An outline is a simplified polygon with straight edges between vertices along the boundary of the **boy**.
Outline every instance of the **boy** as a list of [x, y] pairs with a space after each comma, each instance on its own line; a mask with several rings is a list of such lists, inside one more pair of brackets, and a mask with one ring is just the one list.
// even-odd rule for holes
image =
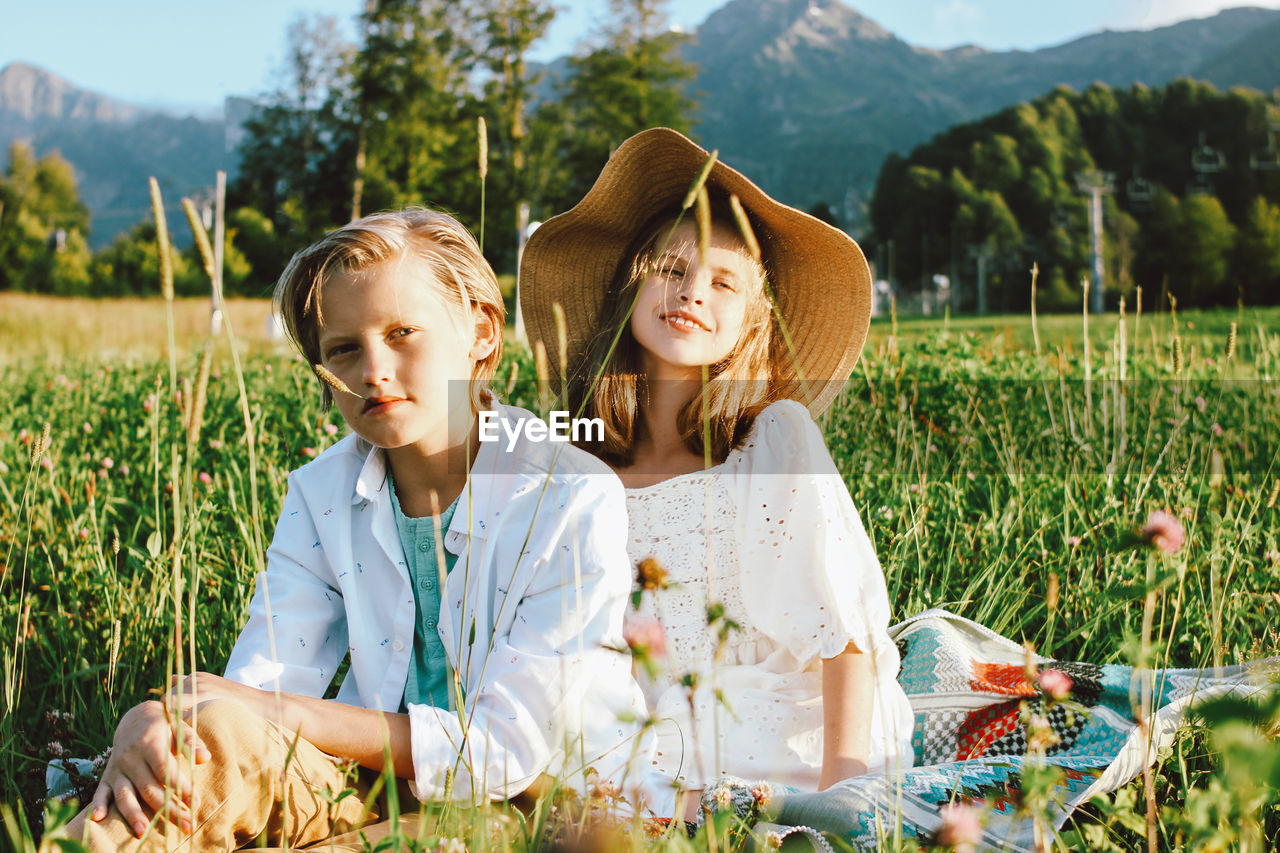
[[[162, 702], [142, 703], [122, 718], [102, 784], [68, 831], [96, 849], [236, 848], [266, 833], [274, 844], [306, 845], [354, 825], [367, 806], [362, 795], [331, 802], [346, 785], [333, 757], [381, 771], [388, 750], [392, 768], [422, 801], [450, 797], [479, 801], [515, 796], [546, 773], [581, 782], [586, 766], [620, 782], [635, 731], [619, 719], [643, 716], [643, 702], [621, 649], [621, 622], [631, 577], [625, 552], [625, 506], [621, 485], [601, 462], [564, 444], [478, 442], [478, 410], [489, 409], [504, 421], [530, 417], [528, 412], [496, 404], [484, 385], [499, 361], [504, 310], [498, 284], [470, 234], [451, 217], [420, 208], [366, 217], [333, 232], [293, 258], [277, 286], [276, 299], [294, 342], [326, 381], [326, 401], [334, 401], [354, 433], [293, 474], [263, 574], [224, 678], [198, 673], [166, 698], [186, 710], [182, 731], [175, 734]], [[335, 701], [320, 699], [348, 653], [351, 665]], [[194, 768], [179, 759], [178, 740], [194, 749]]]

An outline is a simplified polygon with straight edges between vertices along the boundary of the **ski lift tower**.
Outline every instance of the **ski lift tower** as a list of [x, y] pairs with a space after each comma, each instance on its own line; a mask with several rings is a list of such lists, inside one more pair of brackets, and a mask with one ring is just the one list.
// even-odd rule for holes
[[1089, 195], [1091, 199], [1090, 214], [1092, 241], [1092, 262], [1093, 272], [1090, 293], [1090, 313], [1100, 314], [1104, 311], [1103, 288], [1103, 241], [1102, 196], [1114, 192], [1114, 173], [1094, 170], [1076, 175], [1076, 183], [1079, 191]]

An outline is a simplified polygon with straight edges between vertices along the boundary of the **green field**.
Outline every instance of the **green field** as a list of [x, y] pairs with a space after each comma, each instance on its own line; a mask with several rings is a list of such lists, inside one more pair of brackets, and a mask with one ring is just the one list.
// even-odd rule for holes
[[[1277, 654], [1276, 616], [1280, 589], [1280, 309], [1092, 318], [1086, 348], [1079, 316], [1041, 317], [1039, 354], [1024, 317], [876, 320], [861, 364], [821, 426], [883, 562], [897, 619], [942, 605], [1055, 658], [1164, 666], [1210, 666]], [[286, 473], [340, 438], [346, 430], [336, 412], [324, 413], [313, 375], [289, 350], [266, 339], [266, 303], [245, 301], [232, 306], [238, 344], [204, 339], [208, 305], [193, 301], [176, 305], [176, 353], [167, 356], [167, 313], [161, 300], [99, 302], [0, 296], [0, 579], [0, 657], [4, 680], [0, 748], [0, 796], [11, 831], [23, 813], [33, 828], [16, 832], [15, 846], [37, 834], [46, 762], [63, 754], [90, 757], [101, 753], [121, 712], [166, 682], [175, 667], [221, 670], [241, 622], [282, 497]], [[1280, 832], [1276, 801], [1280, 754], [1274, 740], [1247, 727], [1189, 725], [1154, 773], [1159, 849], [1258, 849]], [[1066, 846], [1087, 829], [1124, 850], [1145, 849], [1141, 780], [1067, 824]], [[1167, 508], [1183, 520], [1188, 545], [1171, 558], [1131, 546], [1132, 531], [1154, 510]], [[514, 344], [495, 384], [524, 406], [538, 399], [530, 357]], [[524, 825], [516, 834], [472, 839], [472, 849], [525, 849], [537, 834]], [[480, 818], [449, 812], [441, 826], [462, 835]], [[32, 462], [45, 423], [49, 446]]]

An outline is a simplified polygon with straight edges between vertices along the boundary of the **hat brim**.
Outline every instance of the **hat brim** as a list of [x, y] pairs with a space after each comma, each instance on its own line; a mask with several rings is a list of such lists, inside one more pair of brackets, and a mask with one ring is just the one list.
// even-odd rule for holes
[[[679, 205], [711, 154], [678, 132], [668, 128], [653, 128], [632, 136], [617, 149], [586, 196], [570, 210], [545, 221], [528, 239], [520, 265], [520, 307], [531, 345], [542, 341], [552, 375], [558, 377], [563, 370], [553, 305], [560, 304], [565, 313], [568, 363], [576, 363], [593, 335], [607, 289], [636, 234], [662, 212]], [[775, 201], [742, 174], [717, 160], [707, 178], [707, 188], [737, 196], [751, 218], [780, 317], [794, 349], [783, 358], [771, 392], [775, 398], [800, 400], [815, 416], [824, 410], [847, 382], [865, 343], [871, 315], [871, 277], [865, 257], [855, 241], [843, 232], [802, 211]]]

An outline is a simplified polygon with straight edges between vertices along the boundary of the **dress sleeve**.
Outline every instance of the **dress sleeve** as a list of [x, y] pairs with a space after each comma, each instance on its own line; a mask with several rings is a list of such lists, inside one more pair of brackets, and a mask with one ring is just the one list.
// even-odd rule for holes
[[322, 697], [346, 651], [348, 637], [343, 597], [324, 577], [330, 573], [309, 508], [292, 474], [267, 558], [267, 568], [258, 577], [247, 620], [230, 655], [225, 672], [227, 678], [257, 688]]
[[509, 630], [472, 646], [471, 659], [460, 666], [468, 697], [462, 714], [426, 705], [409, 705], [417, 795], [423, 800], [449, 796], [444, 771], [452, 771], [452, 797], [479, 800], [508, 798], [525, 789], [540, 773], [560, 771], [565, 779], [582, 780], [582, 766], [591, 765], [602, 779], [621, 781], [635, 748], [629, 739], [636, 734], [630, 720], [643, 715], [643, 699], [631, 674], [629, 657], [615, 650], [622, 647], [621, 624], [631, 578], [625, 551], [625, 504], [620, 483], [611, 478], [587, 478], [557, 495], [552, 488], [536, 521], [550, 535], [529, 584], [515, 607]]
[[741, 553], [741, 589], [748, 616], [771, 639], [790, 650], [799, 661], [837, 656], [851, 641], [863, 653], [875, 653], [887, 640], [889, 605], [882, 569], [849, 493], [828, 452], [820, 430], [802, 404], [787, 399], [770, 405], [759, 415], [734, 468]]

